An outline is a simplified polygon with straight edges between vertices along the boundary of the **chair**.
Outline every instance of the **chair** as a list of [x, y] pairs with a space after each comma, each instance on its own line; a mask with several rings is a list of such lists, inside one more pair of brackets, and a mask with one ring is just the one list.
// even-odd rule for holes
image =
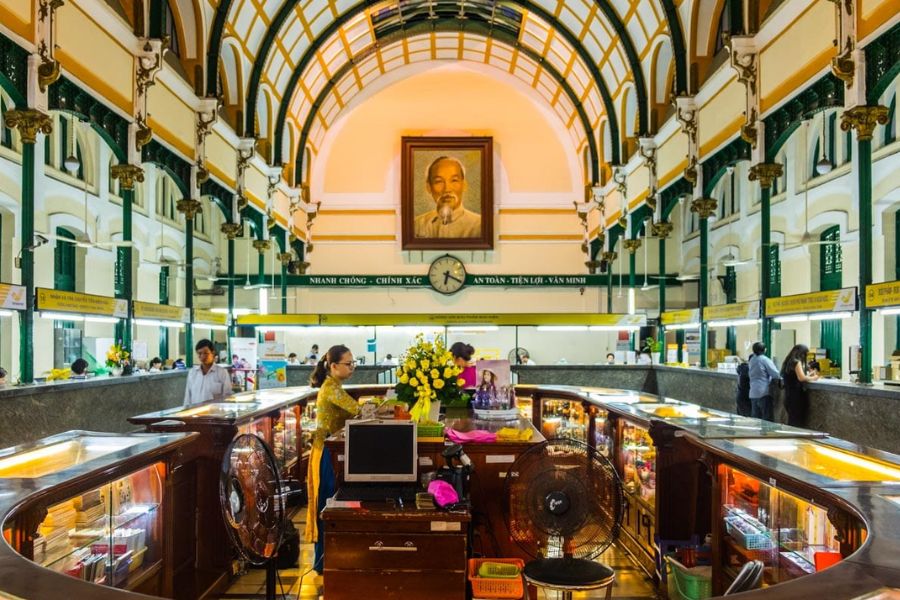
[[732, 583], [725, 592], [723, 596], [731, 595], [759, 588], [762, 579], [764, 566], [763, 561], [753, 560], [744, 564]]

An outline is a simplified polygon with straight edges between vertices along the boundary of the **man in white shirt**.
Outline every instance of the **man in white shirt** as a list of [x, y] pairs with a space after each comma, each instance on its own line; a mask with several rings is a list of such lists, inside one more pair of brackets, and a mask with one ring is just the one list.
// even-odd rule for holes
[[195, 346], [199, 364], [195, 366], [189, 371], [184, 400], [185, 407], [202, 403], [208, 401], [219, 401], [232, 394], [231, 379], [227, 369], [215, 363], [215, 349], [213, 343], [207, 339], [201, 339]]

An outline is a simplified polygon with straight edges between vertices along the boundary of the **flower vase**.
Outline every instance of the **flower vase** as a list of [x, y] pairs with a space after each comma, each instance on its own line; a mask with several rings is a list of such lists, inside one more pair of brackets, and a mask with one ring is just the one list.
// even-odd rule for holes
[[123, 368], [118, 366], [114, 367], [111, 367], [110, 370], [112, 376], [121, 376], [123, 372]]

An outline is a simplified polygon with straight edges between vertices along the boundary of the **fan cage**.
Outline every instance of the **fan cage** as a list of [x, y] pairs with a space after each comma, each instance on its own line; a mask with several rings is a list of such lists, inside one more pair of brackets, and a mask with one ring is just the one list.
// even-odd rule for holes
[[[525, 553], [533, 558], [571, 557], [593, 560], [607, 550], [618, 537], [624, 512], [624, 495], [621, 481], [612, 463], [595, 449], [579, 441], [558, 437], [530, 448], [511, 465], [506, 478], [503, 509], [505, 520], [512, 538]], [[558, 510], [564, 506], [560, 514], [551, 513], [551, 505]]]

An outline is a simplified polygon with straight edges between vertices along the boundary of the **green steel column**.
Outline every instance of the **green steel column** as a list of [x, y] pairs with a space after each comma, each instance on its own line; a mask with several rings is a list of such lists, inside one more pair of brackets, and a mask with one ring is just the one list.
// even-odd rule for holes
[[[666, 251], [665, 246], [667, 238], [661, 237], [658, 242], [659, 300], [659, 311], [660, 315], [665, 311], [666, 301], [666, 281], [665, 277], [666, 263]], [[661, 346], [659, 362], [661, 364], [666, 363], [665, 327], [660, 323], [658, 330], [658, 335]]]
[[286, 263], [282, 263], [281, 270], [281, 314], [287, 314], [288, 309], [287, 306], [287, 278], [288, 272]]
[[[636, 304], [635, 288], [636, 282], [636, 253], [641, 244], [641, 239], [630, 239], [623, 242], [624, 248], [629, 252], [628, 299], [634, 298]], [[639, 332], [630, 334], [631, 350], [635, 351], [637, 348]]]
[[20, 382], [25, 383], [33, 383], [34, 293], [34, 203], [36, 167], [35, 154], [35, 145], [38, 133], [48, 134], [52, 133], [52, 121], [48, 115], [33, 108], [23, 110], [8, 110], [3, 114], [5, 125], [10, 128], [18, 129], [23, 145], [22, 157], [21, 242], [21, 283], [26, 289], [26, 309], [20, 312]]
[[761, 283], [760, 288], [762, 341], [766, 348], [767, 354], [771, 354], [772, 321], [766, 314], [766, 301], [771, 295], [771, 287], [772, 267], [770, 258], [771, 238], [771, 195], [769, 187], [761, 187], [761, 206], [760, 210], [761, 220]]
[[883, 106], [856, 106], [842, 114], [842, 130], [856, 129], [857, 135], [858, 190], [860, 239], [859, 244], [859, 340], [862, 356], [859, 368], [859, 382], [869, 385], [872, 381], [872, 312], [866, 305], [866, 286], [872, 283], [872, 155], [871, 140], [876, 124], [886, 125], [888, 118], [888, 109]]
[[185, 306], [191, 313], [190, 322], [186, 325], [185, 334], [185, 363], [188, 368], [193, 367], [193, 333], [192, 329], [193, 319], [193, 219], [193, 213], [185, 213], [185, 232], [186, 236], [185, 243]]
[[34, 235], [35, 150], [34, 141], [30, 143], [24, 143], [22, 153], [22, 179], [21, 238], [21, 284], [26, 288], [26, 309], [20, 312], [20, 382], [28, 384], [33, 383], [33, 349], [34, 327], [34, 255], [33, 251]]
[[708, 304], [708, 220], [708, 216], [701, 215], [699, 222], [700, 232], [700, 268], [699, 291], [700, 331], [700, 367], [707, 367], [707, 348], [708, 344], [707, 335], [707, 325], [703, 317], [703, 310]]
[[[133, 297], [132, 264], [132, 246], [126, 246], [118, 249], [117, 258], [120, 262], [123, 287], [121, 297], [127, 300], [129, 306], [128, 315], [125, 321], [122, 341], [124, 348], [132, 349], [133, 323], [132, 312], [130, 308]], [[133, 187], [121, 190], [123, 218], [123, 241], [132, 242], [132, 210], [134, 194]]]
[[228, 319], [229, 353], [229, 357], [231, 356], [230, 339], [235, 336], [235, 320], [233, 316], [234, 308], [234, 284], [235, 262], [235, 241], [233, 237], [229, 236], [227, 244], [228, 264], [227, 302], [228, 306]]
[[613, 312], [613, 301], [612, 297], [613, 281], [613, 268], [612, 261], [609, 261], [607, 269], [607, 313], [609, 314]]
[[265, 256], [263, 251], [260, 251], [258, 255], [258, 269], [257, 282], [260, 286], [265, 284]]

